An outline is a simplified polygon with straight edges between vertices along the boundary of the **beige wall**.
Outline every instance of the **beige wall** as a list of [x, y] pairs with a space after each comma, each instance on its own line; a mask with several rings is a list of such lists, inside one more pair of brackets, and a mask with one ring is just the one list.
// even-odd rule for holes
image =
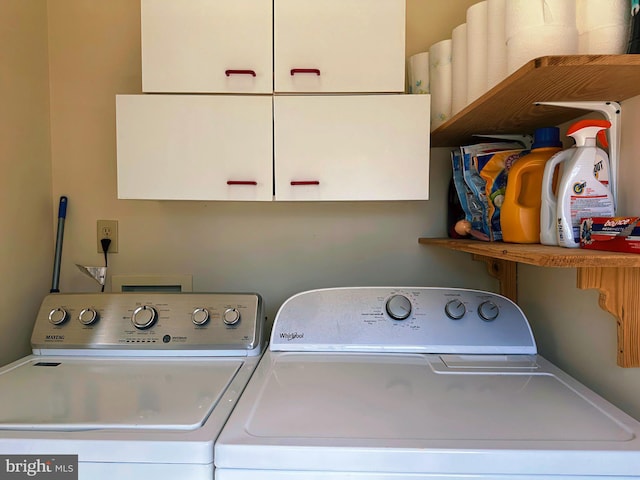
[[[1, 178], [3, 195], [12, 194], [20, 206], [1, 210], [4, 228], [18, 229], [15, 235], [5, 235], [2, 252], [3, 307], [18, 297], [26, 308], [13, 308], [0, 320], [2, 329], [16, 332], [15, 338], [0, 337], [0, 348], [5, 358], [17, 356], [28, 345], [29, 320], [16, 327], [7, 319], [30, 318], [36, 304], [49, 286], [56, 202], [60, 194], [69, 196], [61, 285], [62, 291], [97, 291], [99, 286], [78, 272], [74, 264], [98, 265], [103, 261], [95, 246], [95, 221], [101, 218], [120, 220], [120, 253], [111, 256], [110, 274], [192, 273], [195, 290], [254, 290], [265, 296], [269, 318], [289, 295], [310, 288], [339, 285], [438, 285], [496, 289], [483, 266], [463, 254], [418, 246], [417, 237], [444, 235], [446, 184], [449, 174], [448, 149], [432, 150], [431, 201], [425, 202], [321, 203], [260, 203], [121, 201], [116, 199], [115, 93], [140, 93], [139, 3], [134, 0], [51, 0], [47, 1], [50, 60], [52, 193], [50, 189], [47, 139], [46, 32], [44, 1], [3, 0], [0, 4], [0, 35], [16, 35], [0, 45], [3, 54], [17, 47], [25, 50], [10, 61], [11, 85], [0, 87], [11, 92], [11, 106], [0, 113], [1, 132], [11, 140], [1, 144], [3, 167], [22, 182]], [[620, 369], [615, 364], [615, 320], [597, 307], [597, 293], [575, 289], [575, 270], [520, 267], [521, 305], [531, 320], [542, 353], [636, 417], [640, 419], [640, 369]], [[464, 9], [475, 1], [407, 0], [407, 55], [427, 49], [430, 44], [448, 37], [449, 31], [464, 20]], [[625, 128], [620, 199], [627, 213], [640, 213], [640, 196], [636, 192], [638, 136], [640, 104], [635, 98], [624, 105]]]
[[[318, 203], [266, 203], [127, 201], [116, 199], [115, 93], [141, 93], [139, 2], [129, 0], [96, 1], [92, 0], [53, 0], [49, 2], [49, 36], [51, 56], [53, 195], [68, 194], [69, 200], [61, 285], [62, 291], [96, 291], [98, 286], [75, 267], [75, 263], [98, 266], [103, 260], [95, 246], [96, 219], [118, 219], [120, 252], [111, 256], [110, 274], [148, 274], [177, 273], [192, 274], [195, 290], [254, 290], [264, 295], [270, 319], [285, 298], [303, 289], [340, 285], [421, 284], [428, 285], [461, 285], [490, 288], [496, 283], [486, 277], [482, 265], [471, 265], [464, 256], [419, 246], [417, 240], [420, 235], [443, 235], [446, 227], [442, 209], [449, 169], [446, 149], [434, 154], [431, 188], [434, 202]], [[426, 25], [437, 14], [433, 12], [422, 21]], [[426, 26], [422, 34], [431, 35]], [[410, 8], [408, 17], [415, 17]]]
[[428, 50], [432, 44], [450, 38], [452, 29], [466, 21], [466, 9], [477, 2], [477, 0], [406, 0], [406, 52], [407, 56]]
[[2, 238], [0, 242], [0, 310], [0, 365], [28, 352], [30, 332], [40, 300], [50, 290], [53, 252], [51, 174], [49, 138], [49, 108], [47, 42], [47, 13], [45, 0], [1, 0], [0, 5], [0, 167], [0, 221]]

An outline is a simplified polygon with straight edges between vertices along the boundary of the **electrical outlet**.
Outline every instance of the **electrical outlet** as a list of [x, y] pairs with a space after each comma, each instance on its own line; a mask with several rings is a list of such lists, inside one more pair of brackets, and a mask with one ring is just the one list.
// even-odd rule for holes
[[108, 253], [118, 253], [118, 220], [97, 220], [97, 249], [98, 253], [103, 253], [102, 245], [101, 240], [108, 237], [111, 241], [109, 248]]

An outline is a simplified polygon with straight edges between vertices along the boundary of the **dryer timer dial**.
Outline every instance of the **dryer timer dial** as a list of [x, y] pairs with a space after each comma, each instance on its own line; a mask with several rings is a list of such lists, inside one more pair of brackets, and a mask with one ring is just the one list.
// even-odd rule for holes
[[386, 305], [386, 310], [389, 315], [395, 320], [403, 320], [407, 319], [410, 315], [412, 311], [412, 306], [411, 302], [407, 297], [403, 295], [398, 294], [392, 296], [387, 300]]

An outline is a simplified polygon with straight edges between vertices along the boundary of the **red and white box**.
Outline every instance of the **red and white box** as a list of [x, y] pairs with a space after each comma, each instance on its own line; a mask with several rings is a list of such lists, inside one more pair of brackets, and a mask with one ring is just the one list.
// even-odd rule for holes
[[580, 228], [580, 247], [587, 249], [601, 250], [630, 253], [640, 253], [640, 217], [590, 217], [582, 220]]

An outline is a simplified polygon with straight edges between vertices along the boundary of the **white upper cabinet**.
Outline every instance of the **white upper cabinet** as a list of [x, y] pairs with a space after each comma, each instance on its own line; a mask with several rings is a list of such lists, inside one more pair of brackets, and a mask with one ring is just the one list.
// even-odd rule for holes
[[272, 0], [141, 0], [142, 90], [148, 93], [271, 93], [273, 89], [273, 46], [272, 42], [273, 26]]
[[116, 96], [118, 199], [210, 200], [232, 200], [271, 201], [273, 186], [272, 152], [273, 146], [272, 97], [268, 96], [209, 95], [120, 95]]
[[275, 141], [275, 200], [427, 200], [429, 191], [429, 95], [353, 95], [313, 96], [275, 96], [274, 101]]
[[276, 93], [293, 92], [317, 93], [330, 92], [405, 92], [405, 0], [274, 0], [274, 42], [275, 60], [274, 65]]

